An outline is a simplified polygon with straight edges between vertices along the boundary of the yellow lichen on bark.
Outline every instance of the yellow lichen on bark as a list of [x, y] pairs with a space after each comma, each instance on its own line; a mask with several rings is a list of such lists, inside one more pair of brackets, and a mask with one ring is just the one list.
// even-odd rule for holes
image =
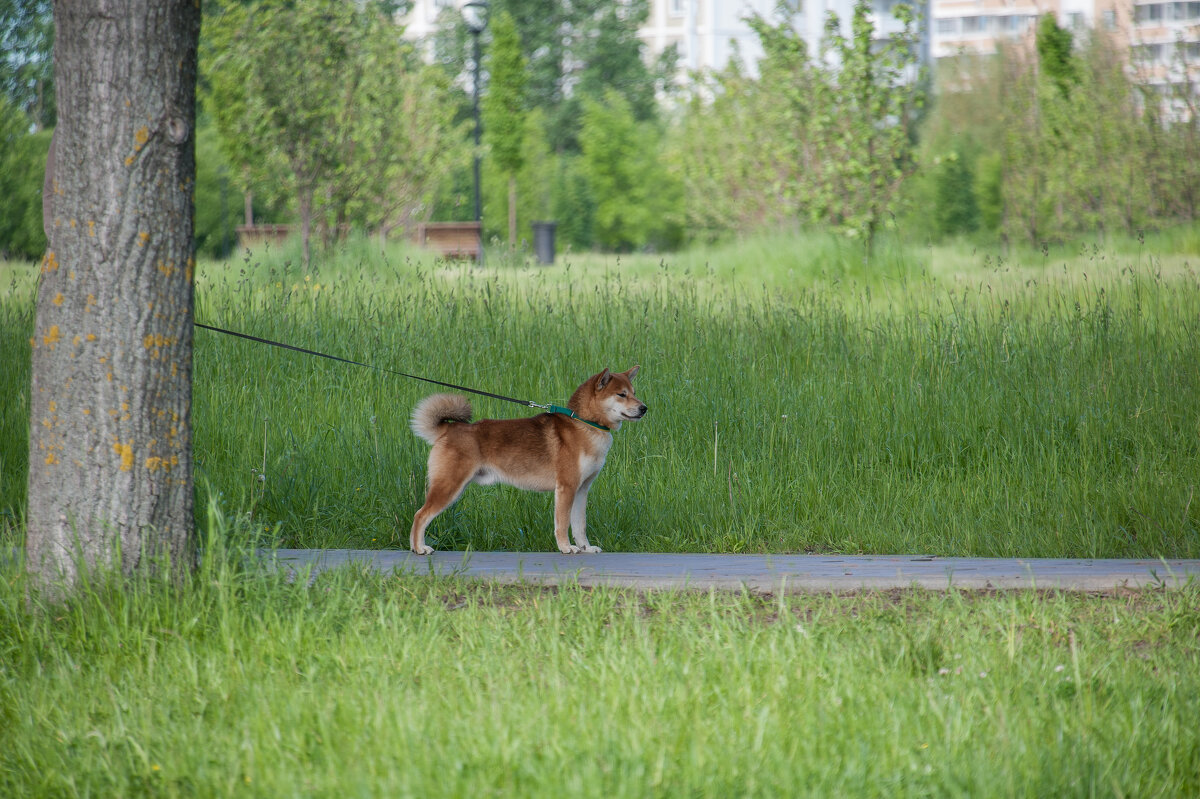
[[121, 460], [120, 471], [127, 472], [131, 470], [133, 466], [133, 449], [131, 444], [123, 444], [118, 441], [113, 446], [114, 451], [119, 455]]
[[53, 349], [56, 344], [61, 340], [61, 333], [58, 325], [52, 325], [47, 333], [42, 338], [44, 344], [49, 346]]
[[144, 464], [148, 471], [154, 472], [160, 469], [168, 473], [172, 468], [178, 465], [178, 456], [173, 455], [169, 459], [164, 457], [154, 456], [148, 457]]

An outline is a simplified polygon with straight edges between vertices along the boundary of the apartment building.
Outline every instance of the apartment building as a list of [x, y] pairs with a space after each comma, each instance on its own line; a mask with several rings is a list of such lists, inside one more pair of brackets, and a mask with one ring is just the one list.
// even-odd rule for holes
[[[651, 53], [658, 54], [673, 44], [679, 53], [681, 76], [696, 71], [714, 71], [723, 69], [736, 52], [752, 75], [763, 53], [757, 37], [747, 22], [754, 14], [774, 22], [780, 12], [779, 0], [651, 0], [650, 16], [639, 34]], [[788, 0], [781, 9], [789, 15], [792, 25], [803, 37], [811, 53], [818, 53], [829, 12], [836, 13], [848, 37], [855, 0]], [[903, 27], [891, 11], [902, 0], [871, 0], [877, 41], [884, 41], [899, 33]], [[928, 0], [917, 0], [908, 4], [918, 11], [920, 44], [923, 62], [929, 58], [928, 14], [923, 13]]]
[[[1194, 115], [1196, 102], [1200, 99], [1200, 2], [1136, 2], [1131, 6], [1129, 45], [1131, 49], [1131, 66], [1140, 81], [1157, 89], [1172, 112], [1178, 115]], [[1189, 92], [1179, 90], [1184, 87], [1190, 90], [1192, 107], [1183, 99]]]
[[1114, 30], [1118, 23], [1114, 0], [932, 0], [932, 55], [935, 60], [964, 54], [981, 55], [994, 54], [1001, 42], [1021, 39], [1032, 35], [1039, 17], [1053, 12], [1061, 24], [1077, 29], [1101, 24]]
[[[755, 15], [774, 21], [780, 9], [779, 0], [650, 0], [650, 13], [638, 34], [653, 57], [674, 44], [679, 55], [680, 80], [686, 80], [690, 72], [723, 70], [736, 52], [752, 75], [763, 54], [758, 38], [746, 20]], [[855, 0], [786, 0], [782, 9], [792, 17], [792, 24], [803, 36], [811, 52], [818, 51], [829, 11], [837, 14], [848, 36]], [[438, 29], [441, 15], [462, 5], [460, 0], [414, 0], [401, 20], [406, 26], [405, 36], [416, 41], [429, 42]], [[902, 0], [872, 0], [877, 40], [885, 40], [903, 29], [891, 11]], [[929, 46], [927, 0], [908, 3], [919, 11], [922, 61], [928, 60]]]
[[[910, 4], [918, 14], [921, 64], [930, 64], [962, 54], [993, 55], [1002, 41], [1032, 40], [1038, 17], [1053, 12], [1061, 24], [1079, 31], [1096, 27], [1111, 31], [1120, 45], [1131, 47], [1131, 63], [1140, 80], [1159, 89], [1166, 96], [1176, 93], [1180, 85], [1200, 86], [1200, 0], [916, 0]], [[724, 69], [736, 52], [752, 75], [763, 54], [757, 38], [746, 19], [756, 14], [773, 20], [780, 11], [779, 0], [650, 0], [650, 15], [638, 33], [652, 56], [674, 45], [678, 51], [681, 82], [692, 72]], [[783, 8], [813, 53], [818, 52], [829, 12], [836, 12], [848, 34], [855, 0], [786, 0]], [[403, 19], [408, 37], [427, 42], [438, 27], [440, 14], [454, 11], [463, 0], [415, 0]], [[891, 11], [902, 0], [871, 0], [878, 41], [888, 39], [902, 28]]]
[[1002, 41], [1032, 41], [1037, 19], [1053, 12], [1060, 24], [1081, 33], [1086, 29], [1099, 29], [1109, 32], [1118, 46], [1130, 48], [1130, 67], [1137, 80], [1158, 90], [1171, 113], [1177, 116], [1194, 114], [1184, 96], [1200, 97], [1200, 2], [1160, 2], [1152, 0], [932, 0], [932, 56], [935, 61], [951, 59], [961, 54], [984, 55], [995, 53]]

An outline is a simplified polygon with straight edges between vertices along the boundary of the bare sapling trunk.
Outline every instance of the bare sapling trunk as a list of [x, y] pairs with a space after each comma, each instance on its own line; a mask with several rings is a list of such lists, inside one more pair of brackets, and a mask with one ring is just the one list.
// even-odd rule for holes
[[54, 7], [58, 120], [44, 202], [48, 247], [42, 263], [33, 339], [27, 561], [33, 581], [51, 596], [67, 594], [87, 569], [114, 568], [125, 574], [168, 562], [174, 571], [190, 568], [195, 558], [191, 440], [193, 281], [194, 104], [200, 9], [195, 0], [133, 0], [96, 4], [59, 0]]
[[517, 245], [517, 181], [515, 175], [510, 175], [508, 181], [508, 215], [509, 237], [510, 247], [514, 249]]

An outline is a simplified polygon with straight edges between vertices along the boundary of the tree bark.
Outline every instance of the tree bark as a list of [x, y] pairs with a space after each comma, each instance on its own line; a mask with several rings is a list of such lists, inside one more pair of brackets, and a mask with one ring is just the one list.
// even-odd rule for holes
[[68, 594], [86, 569], [117, 568], [124, 574], [169, 563], [172, 570], [190, 569], [195, 557], [190, 421], [193, 317], [193, 221], [195, 90], [200, 11], [196, 0], [116, 0], [90, 3], [56, 0], [55, 72], [59, 110], [46, 202], [49, 247], [43, 259], [33, 340], [27, 562], [34, 583], [53, 596]]

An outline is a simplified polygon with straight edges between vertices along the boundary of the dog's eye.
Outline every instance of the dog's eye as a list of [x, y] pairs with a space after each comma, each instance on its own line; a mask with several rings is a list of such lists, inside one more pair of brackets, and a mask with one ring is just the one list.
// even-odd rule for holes
[[626, 392], [622, 392], [617, 395], [621, 398], [625, 398], [627, 397], [627, 393]]

